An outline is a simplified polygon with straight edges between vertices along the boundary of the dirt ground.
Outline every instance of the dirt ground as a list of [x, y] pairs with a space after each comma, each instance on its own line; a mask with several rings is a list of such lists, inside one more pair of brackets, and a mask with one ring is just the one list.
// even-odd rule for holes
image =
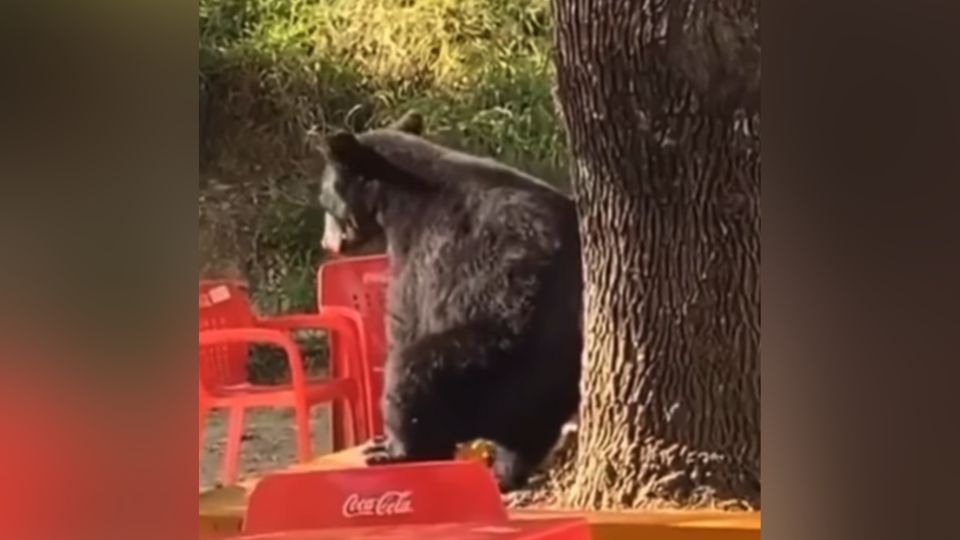
[[[241, 456], [238, 476], [240, 480], [253, 475], [286, 467], [295, 462], [295, 435], [292, 409], [264, 410], [249, 410], [246, 416], [244, 441], [241, 446]], [[217, 410], [208, 418], [204, 434], [204, 445], [200, 463], [199, 479], [200, 489], [205, 490], [216, 486], [219, 481], [226, 436], [226, 415]], [[312, 413], [311, 422], [314, 454], [319, 455], [330, 451], [328, 412], [325, 407], [315, 407]]]

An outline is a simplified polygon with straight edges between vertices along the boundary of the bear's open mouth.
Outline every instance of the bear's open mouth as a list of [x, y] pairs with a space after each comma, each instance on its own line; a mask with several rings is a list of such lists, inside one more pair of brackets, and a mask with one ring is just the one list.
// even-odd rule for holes
[[342, 218], [335, 215], [327, 211], [322, 244], [323, 248], [334, 253], [339, 253], [349, 248], [358, 240], [359, 232], [352, 217]]

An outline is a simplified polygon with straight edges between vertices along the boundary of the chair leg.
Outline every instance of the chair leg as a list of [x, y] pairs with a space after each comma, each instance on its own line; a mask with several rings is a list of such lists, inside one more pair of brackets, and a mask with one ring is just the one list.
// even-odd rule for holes
[[328, 407], [328, 422], [330, 431], [331, 449], [335, 451], [341, 450], [347, 447], [345, 443], [344, 423], [343, 420], [345, 414], [344, 409], [344, 404], [339, 400], [333, 400]]
[[199, 433], [198, 437], [199, 441], [199, 453], [202, 457], [203, 452], [204, 442], [204, 433], [206, 417], [206, 411], [202, 409], [199, 413]]
[[229, 486], [236, 484], [244, 424], [245, 408], [241, 406], [230, 407], [228, 426], [227, 441], [223, 465], [222, 478], [223, 484]]
[[310, 408], [304, 403], [300, 403], [295, 406], [296, 434], [298, 460], [301, 464], [309, 462], [312, 456], [312, 445], [310, 425]]
[[348, 399], [349, 418], [350, 420], [349, 424], [350, 428], [349, 446], [352, 447], [359, 445], [363, 434], [363, 429], [361, 425], [361, 416], [359, 406], [359, 400], [352, 399]]
[[342, 397], [331, 402], [329, 420], [330, 429], [333, 436], [332, 441], [332, 451], [337, 452], [355, 446], [357, 442], [358, 435], [356, 423], [358, 418], [356, 404], [355, 400], [348, 397]]
[[365, 443], [370, 437], [367, 427], [367, 419], [368, 417], [365, 413], [365, 408], [361, 402], [357, 407], [358, 413], [354, 424], [357, 426], [357, 438], [354, 445], [359, 445]]
[[365, 437], [367, 441], [373, 438], [377, 432], [377, 428], [375, 424], [374, 417], [375, 413], [373, 407], [374, 405], [368, 401], [364, 401], [363, 408], [365, 412], [365, 421], [364, 425], [365, 431]]

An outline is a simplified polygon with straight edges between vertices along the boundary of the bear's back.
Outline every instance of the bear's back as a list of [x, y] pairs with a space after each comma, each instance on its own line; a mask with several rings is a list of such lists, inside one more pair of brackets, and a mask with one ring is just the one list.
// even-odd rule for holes
[[417, 135], [388, 129], [380, 129], [363, 133], [357, 138], [364, 144], [371, 147], [395, 166], [431, 184], [445, 186], [471, 184], [484, 188], [500, 188], [506, 190], [517, 190], [537, 193], [546, 200], [561, 207], [572, 203], [566, 195], [542, 180], [488, 157], [480, 157], [437, 144]]
[[376, 130], [362, 134], [359, 139], [397, 167], [434, 186], [429, 201], [416, 209], [417, 231], [395, 272], [391, 294], [391, 311], [404, 319], [402, 335], [393, 336], [405, 343], [420, 336], [480, 320], [498, 321], [505, 324], [504, 332], [517, 335], [524, 333], [537, 311], [547, 304], [544, 289], [556, 290], [548, 282], [559, 267], [579, 267], [579, 239], [576, 228], [576, 214], [572, 200], [549, 184], [492, 159], [474, 156], [444, 147], [417, 136], [389, 130]]

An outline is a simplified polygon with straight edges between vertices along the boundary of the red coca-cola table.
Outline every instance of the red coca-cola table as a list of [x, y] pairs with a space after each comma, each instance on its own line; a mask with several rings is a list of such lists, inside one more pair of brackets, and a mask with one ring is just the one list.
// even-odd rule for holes
[[587, 521], [566, 519], [509, 520], [494, 478], [487, 467], [477, 462], [448, 461], [267, 476], [258, 483], [250, 498], [243, 526], [244, 535], [236, 538], [247, 540], [273, 540], [374, 539], [386, 540], [417, 539], [590, 540]]
[[589, 527], [581, 520], [538, 519], [501, 522], [497, 523], [445, 523], [425, 525], [406, 525], [338, 528], [309, 531], [291, 531], [239, 537], [235, 540], [490, 540], [590, 540]]
[[391, 525], [421, 525], [443, 523], [505, 522], [507, 514], [492, 475], [483, 464], [451, 461], [436, 463], [420, 463], [369, 468], [360, 468], [267, 476], [259, 482], [250, 497], [243, 528], [245, 533], [260, 533], [293, 530]]

